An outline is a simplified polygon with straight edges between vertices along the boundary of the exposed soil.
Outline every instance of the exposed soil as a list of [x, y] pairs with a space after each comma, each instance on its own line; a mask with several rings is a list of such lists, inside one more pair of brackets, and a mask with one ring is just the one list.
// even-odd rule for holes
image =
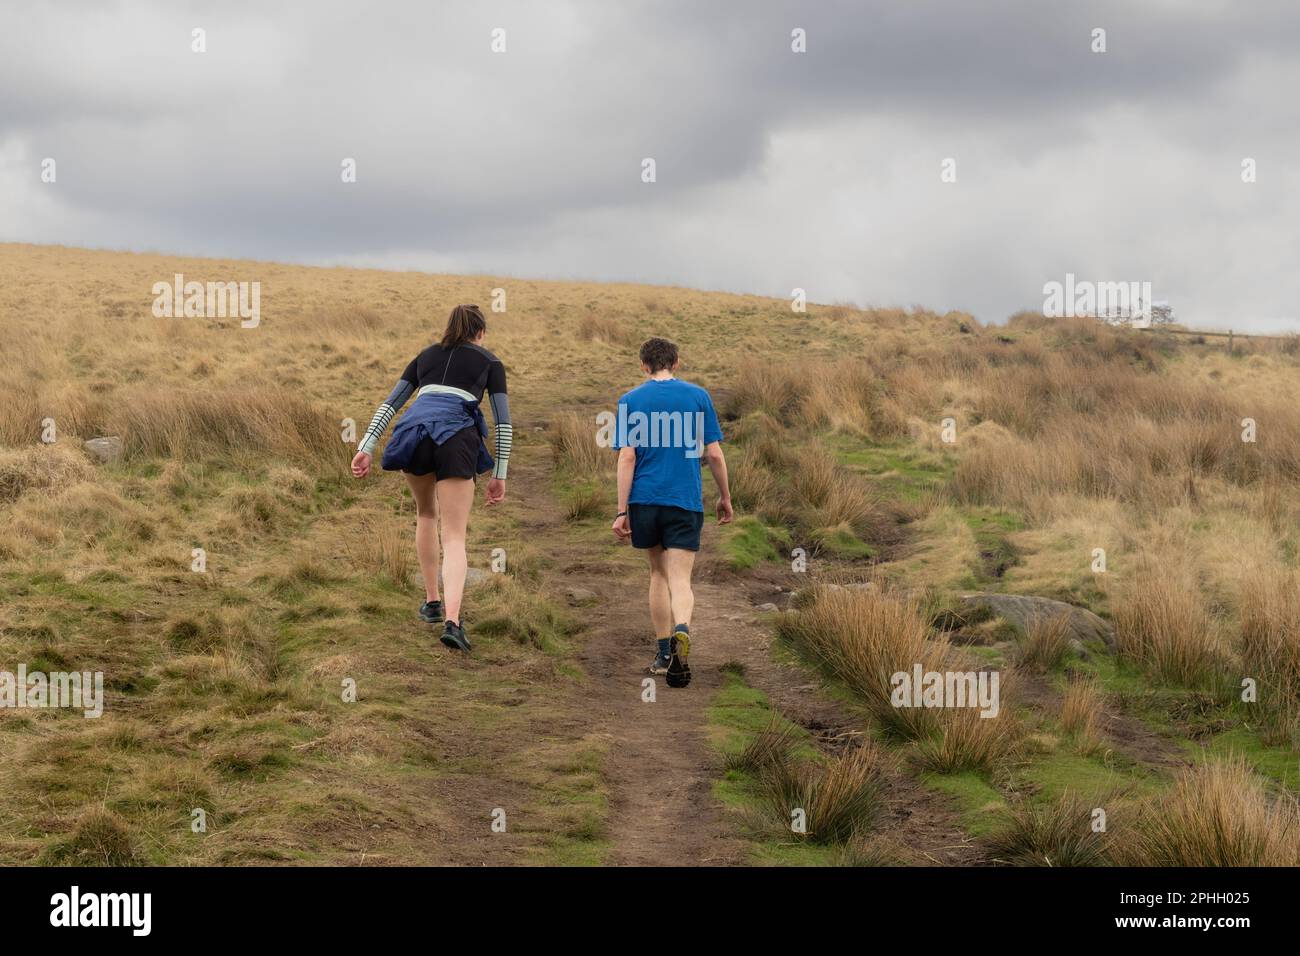
[[[591, 715], [613, 739], [606, 770], [611, 790], [608, 863], [644, 865], [721, 865], [745, 863], [746, 844], [711, 790], [722, 774], [721, 762], [706, 738], [707, 706], [723, 685], [723, 664], [743, 663], [746, 681], [761, 690], [786, 717], [808, 728], [824, 750], [846, 746], [860, 731], [860, 723], [823, 692], [820, 684], [808, 673], [772, 659], [770, 623], [754, 609], [753, 597], [780, 598], [773, 583], [758, 585], [711, 565], [710, 535], [708, 531], [696, 576], [690, 687], [674, 690], [657, 678], [654, 703], [642, 702], [642, 685], [654, 648], [644, 592], [648, 579], [617, 582], [565, 576], [570, 583], [591, 585], [610, 598], [593, 610], [580, 659], [591, 678]], [[881, 829], [914, 863], [956, 864], [978, 862], [978, 850], [969, 843], [945, 797], [925, 789], [901, 771], [893, 776], [889, 785], [890, 823]]]
[[[1168, 771], [1177, 771], [1194, 763], [1175, 742], [1157, 733], [1139, 719], [1124, 713], [1109, 701], [1102, 709], [1102, 718], [1099, 729], [1106, 744], [1137, 762]], [[1053, 716], [1059, 715], [1062, 695], [1041, 675], [1017, 672], [1017, 691], [1026, 702]]]

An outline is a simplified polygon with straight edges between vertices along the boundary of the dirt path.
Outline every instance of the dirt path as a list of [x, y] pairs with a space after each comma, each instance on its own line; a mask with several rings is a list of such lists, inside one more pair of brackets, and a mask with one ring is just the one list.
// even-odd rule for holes
[[585, 638], [580, 660], [592, 680], [590, 704], [593, 716], [602, 721], [612, 741], [605, 768], [610, 790], [609, 835], [613, 848], [606, 862], [623, 865], [721, 865], [743, 863], [744, 845], [732, 835], [710, 790], [720, 771], [705, 735], [707, 705], [722, 686], [721, 663], [750, 657], [754, 637], [743, 627], [723, 623], [717, 607], [718, 594], [704, 588], [698, 593], [692, 652], [692, 683], [685, 689], [670, 689], [661, 678], [655, 680], [655, 702], [643, 702], [643, 682], [653, 651], [643, 583], [605, 581], [597, 588], [603, 599]]
[[[642, 684], [653, 651], [647, 619], [645, 580], [592, 582], [592, 589], [609, 598], [593, 611], [580, 658], [591, 679], [591, 715], [602, 722], [612, 742], [606, 768], [610, 792], [609, 835], [613, 847], [606, 862], [618, 865], [732, 865], [745, 863], [747, 846], [711, 790], [723, 769], [706, 736], [707, 708], [723, 684], [722, 665], [736, 660], [744, 665], [747, 682], [765, 692], [774, 706], [812, 732], [826, 751], [837, 749], [859, 732], [859, 722], [826, 696], [817, 680], [800, 669], [772, 659], [770, 623], [755, 611], [743, 582], [713, 567], [707, 540], [695, 586], [691, 686], [677, 691], [657, 679], [655, 703], [642, 702]], [[906, 852], [909, 862], [953, 865], [977, 862], [977, 851], [966, 838], [943, 797], [925, 789], [901, 773], [890, 784], [891, 821], [884, 826], [888, 836]]]
[[[604, 772], [609, 794], [607, 865], [718, 866], [747, 864], [749, 845], [711, 789], [724, 770], [707, 737], [707, 709], [723, 685], [722, 665], [734, 661], [744, 664], [746, 681], [764, 692], [783, 715], [807, 728], [826, 752], [834, 752], [860, 733], [863, 723], [827, 695], [814, 674], [773, 659], [771, 620], [754, 606], [774, 599], [772, 582], [726, 572], [715, 552], [717, 530], [710, 519], [696, 571], [690, 687], [675, 690], [656, 677], [654, 703], [642, 700], [643, 685], [654, 650], [647, 606], [648, 569], [630, 573], [608, 561], [611, 544], [594, 541], [567, 552], [552, 586], [585, 588], [599, 597], [580, 612], [586, 620], [577, 657], [589, 680], [582, 688], [582, 731], [598, 733], [610, 741]], [[890, 816], [880, 829], [911, 864], [969, 865], [980, 861], [978, 849], [970, 844], [949, 801], [900, 771], [891, 778], [888, 795]], [[565, 521], [548, 487], [549, 463], [531, 457], [516, 469], [530, 533], [544, 535]]]

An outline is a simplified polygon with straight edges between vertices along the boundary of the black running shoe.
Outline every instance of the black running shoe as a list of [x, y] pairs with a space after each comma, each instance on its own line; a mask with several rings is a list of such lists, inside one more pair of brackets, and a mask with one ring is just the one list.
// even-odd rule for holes
[[421, 606], [418, 613], [421, 620], [427, 623], [434, 624], [443, 622], [444, 618], [444, 614], [442, 602], [440, 601], [425, 601]]
[[670, 646], [670, 660], [665, 677], [665, 682], [669, 687], [684, 688], [690, 683], [691, 674], [687, 661], [689, 653], [689, 635], [684, 632], [677, 632], [672, 636]]
[[447, 620], [440, 639], [443, 644], [453, 649], [468, 652], [471, 648], [463, 627], [457, 623]]

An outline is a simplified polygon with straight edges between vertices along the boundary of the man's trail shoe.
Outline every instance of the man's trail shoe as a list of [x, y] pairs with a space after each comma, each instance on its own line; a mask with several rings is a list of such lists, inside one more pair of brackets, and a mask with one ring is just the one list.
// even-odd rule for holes
[[670, 661], [666, 673], [665, 682], [669, 687], [684, 688], [690, 683], [691, 674], [687, 661], [689, 653], [689, 636], [683, 632], [678, 632], [673, 635], [670, 646], [671, 652]]
[[440, 639], [443, 644], [453, 649], [468, 652], [471, 648], [463, 627], [451, 621], [446, 621], [443, 632]]
[[444, 618], [443, 606], [441, 601], [425, 601], [421, 606], [419, 610], [419, 618], [426, 623], [435, 624], [443, 622]]
[[652, 675], [661, 675], [667, 673], [670, 663], [670, 658], [663, 655], [657, 655], [653, 662], [647, 670]]

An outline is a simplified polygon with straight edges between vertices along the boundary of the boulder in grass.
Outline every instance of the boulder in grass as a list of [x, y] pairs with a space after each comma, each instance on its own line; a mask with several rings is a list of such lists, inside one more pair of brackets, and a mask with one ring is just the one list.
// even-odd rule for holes
[[1067, 616], [1070, 639], [1086, 645], [1089, 640], [1100, 640], [1108, 649], [1114, 650], [1115, 639], [1113, 626], [1090, 610], [1050, 598], [1028, 595], [993, 593], [970, 593], [961, 595], [960, 600], [963, 609], [975, 615], [993, 615], [1000, 618], [1021, 635], [1025, 635], [1035, 620], [1050, 620], [1062, 614]]
[[84, 447], [88, 454], [101, 464], [112, 464], [121, 458], [123, 450], [123, 440], [119, 437], [111, 436], [93, 438], [84, 442]]
[[577, 606], [582, 606], [594, 604], [598, 601], [598, 595], [593, 591], [586, 588], [573, 586], [566, 589], [566, 597], [571, 604]]

